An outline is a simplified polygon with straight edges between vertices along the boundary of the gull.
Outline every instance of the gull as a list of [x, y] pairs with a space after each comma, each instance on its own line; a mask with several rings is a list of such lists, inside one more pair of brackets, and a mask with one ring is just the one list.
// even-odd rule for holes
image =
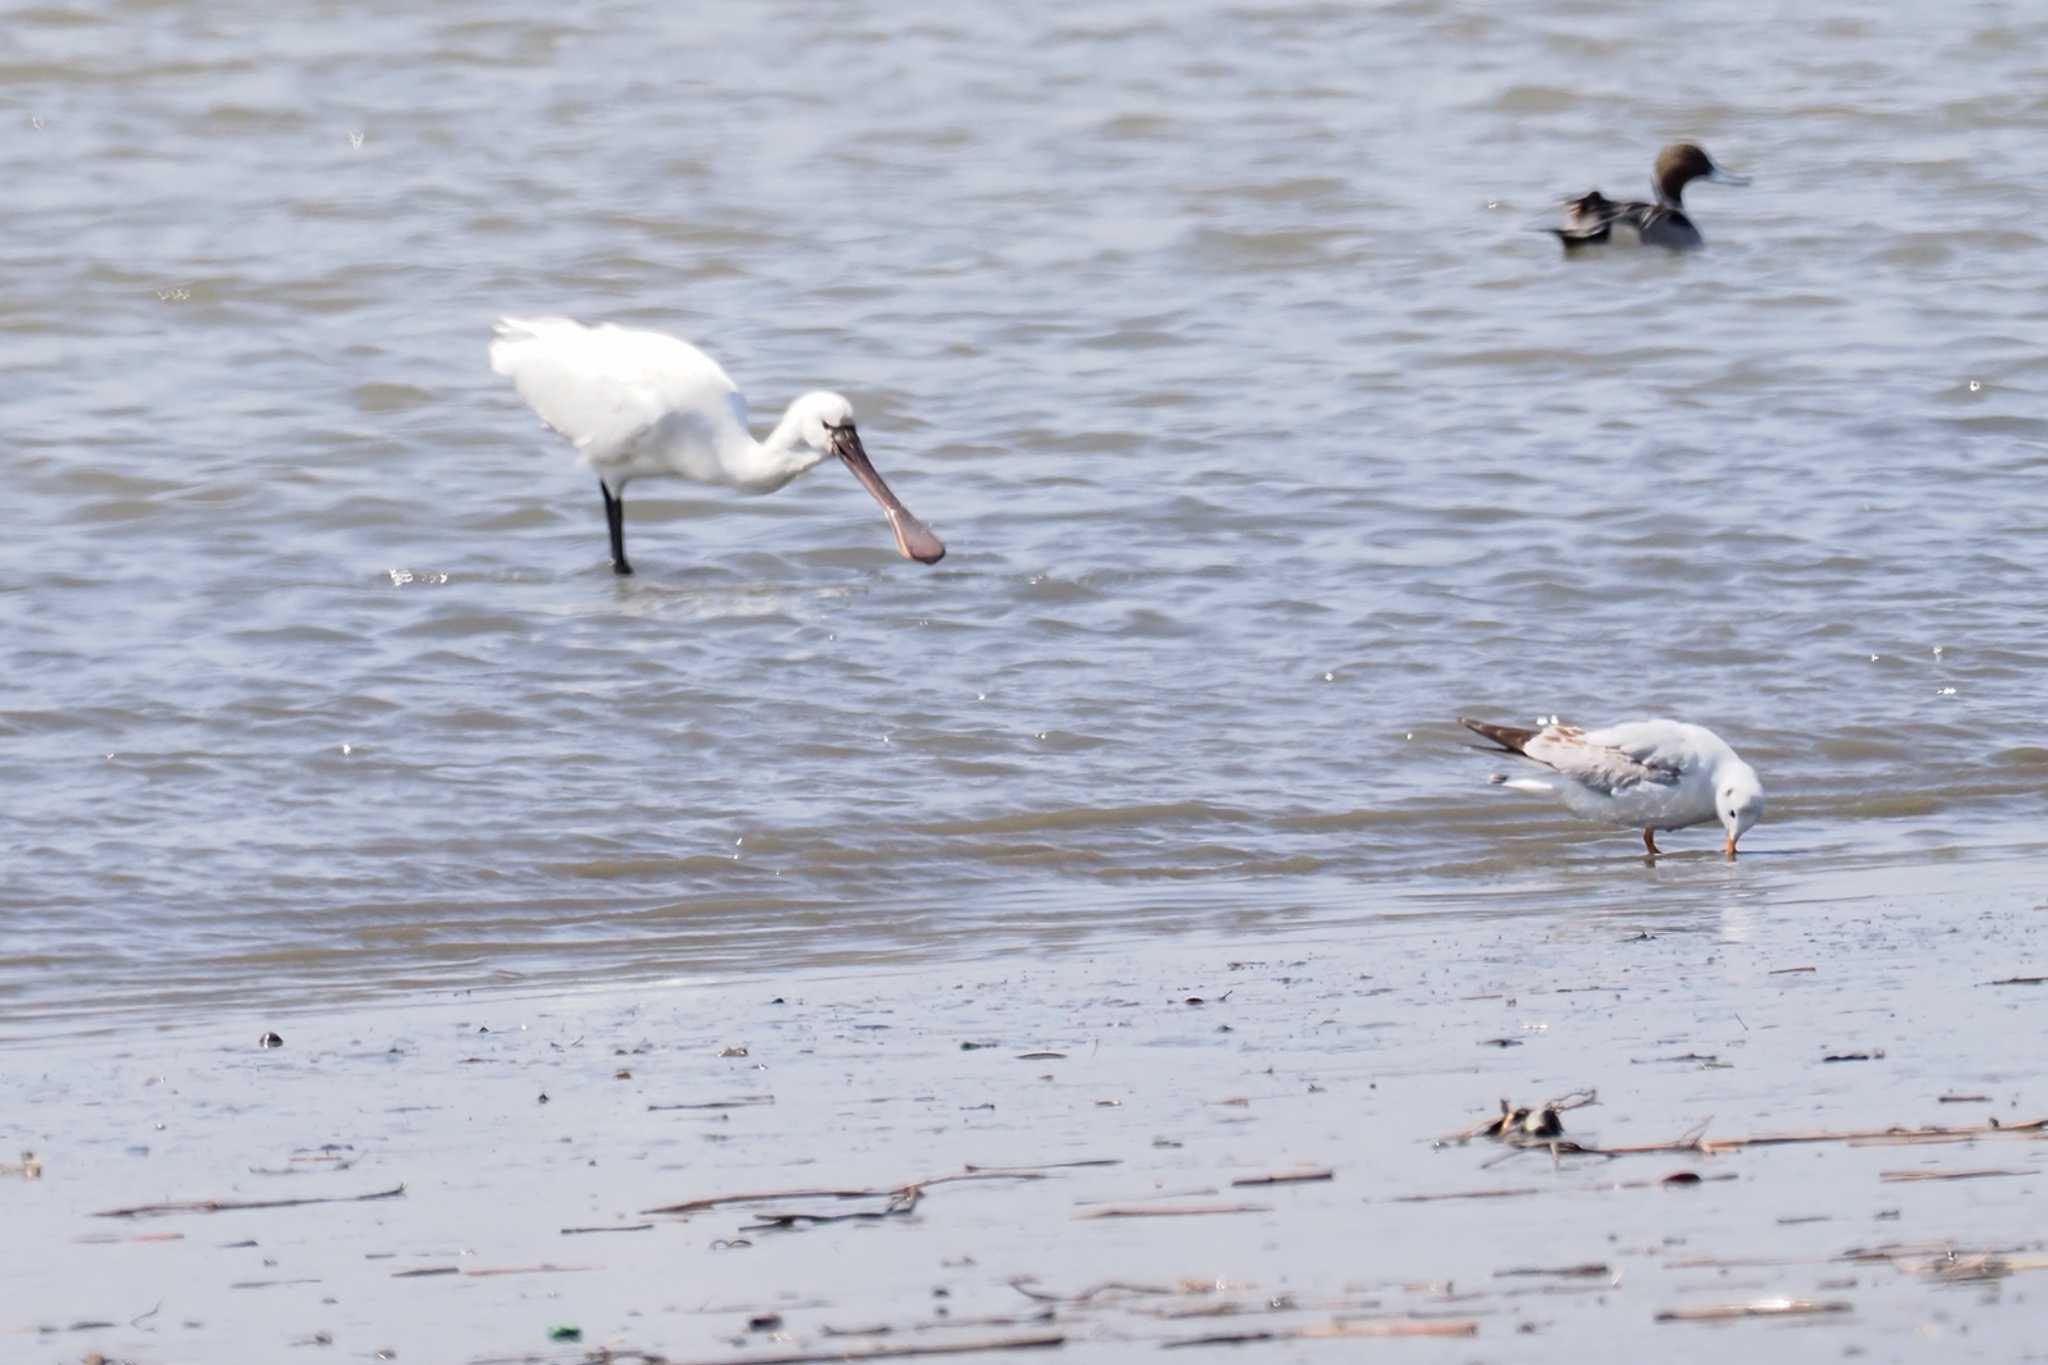
[[598, 477], [608, 525], [613, 569], [620, 576], [633, 573], [624, 548], [623, 493], [629, 480], [668, 475], [760, 495], [775, 491], [830, 456], [838, 457], [882, 507], [902, 555], [930, 565], [945, 556], [945, 546], [895, 495], [873, 467], [859, 438], [850, 401], [835, 392], [815, 391], [796, 398], [765, 441], [752, 437], [745, 398], [717, 361], [689, 343], [666, 334], [608, 324], [589, 326], [562, 317], [500, 318], [488, 352], [493, 370], [511, 379], [518, 393], [548, 427], [569, 441]]
[[1592, 731], [1552, 721], [1540, 729], [1517, 728], [1461, 717], [1461, 724], [1509, 752], [1551, 771], [1553, 780], [1512, 779], [1496, 773], [1491, 781], [1514, 789], [1556, 794], [1573, 813], [1586, 819], [1641, 829], [1647, 852], [1659, 854], [1653, 834], [1717, 820], [1726, 831], [1725, 855], [1734, 859], [1739, 838], [1761, 818], [1766, 804], [1758, 775], [1725, 741], [1705, 727], [1666, 719], [1634, 721]]

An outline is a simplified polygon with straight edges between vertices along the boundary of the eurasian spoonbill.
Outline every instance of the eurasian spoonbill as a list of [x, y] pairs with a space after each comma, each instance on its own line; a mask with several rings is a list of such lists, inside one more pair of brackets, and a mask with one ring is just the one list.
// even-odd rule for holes
[[902, 555], [930, 564], [946, 554], [942, 542], [893, 493], [865, 454], [848, 400], [835, 392], [815, 391], [796, 398], [764, 442], [749, 431], [746, 400], [720, 365], [693, 345], [666, 334], [611, 325], [587, 326], [566, 318], [505, 318], [498, 321], [489, 353], [493, 370], [512, 379], [516, 390], [547, 426], [568, 440], [597, 475], [604, 503], [615, 573], [632, 574], [624, 547], [623, 496], [627, 482], [640, 477], [673, 476], [756, 494], [773, 492], [829, 456], [838, 456], [881, 506]]

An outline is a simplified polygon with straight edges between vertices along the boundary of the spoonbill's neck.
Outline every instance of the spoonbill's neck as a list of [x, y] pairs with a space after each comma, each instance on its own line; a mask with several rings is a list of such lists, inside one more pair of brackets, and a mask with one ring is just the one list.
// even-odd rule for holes
[[744, 433], [723, 453], [737, 485], [750, 491], [771, 492], [813, 467], [827, 454], [803, 442], [799, 417], [793, 406], [763, 441]]

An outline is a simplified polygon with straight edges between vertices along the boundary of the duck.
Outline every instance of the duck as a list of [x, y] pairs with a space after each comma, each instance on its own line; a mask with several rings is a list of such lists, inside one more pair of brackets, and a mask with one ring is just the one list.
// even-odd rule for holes
[[1647, 855], [1660, 855], [1654, 834], [1711, 822], [1720, 822], [1725, 832], [1724, 856], [1735, 859], [1739, 839], [1762, 818], [1765, 807], [1764, 789], [1757, 773], [1725, 740], [1705, 726], [1661, 718], [1622, 723], [1591, 731], [1554, 720], [1535, 729], [1513, 727], [1460, 716], [1460, 724], [1498, 746], [1484, 751], [1511, 753], [1549, 771], [1546, 779], [1512, 779], [1497, 773], [1489, 780], [1510, 789], [1556, 795], [1575, 816], [1640, 830]]
[[1568, 254], [1592, 246], [1613, 243], [1655, 246], [1675, 250], [1691, 250], [1704, 246], [1704, 238], [1682, 208], [1684, 187], [1697, 178], [1737, 186], [1748, 185], [1749, 179], [1721, 168], [1697, 144], [1684, 142], [1667, 145], [1657, 157], [1653, 172], [1656, 203], [1607, 199], [1597, 188], [1566, 202], [1565, 226], [1545, 229], [1559, 238]]

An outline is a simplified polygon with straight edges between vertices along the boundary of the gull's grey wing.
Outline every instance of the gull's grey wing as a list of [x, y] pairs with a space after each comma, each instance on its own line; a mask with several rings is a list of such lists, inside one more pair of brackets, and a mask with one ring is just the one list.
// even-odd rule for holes
[[1593, 791], [1610, 795], [1641, 785], [1676, 786], [1682, 778], [1682, 769], [1676, 761], [1661, 752], [1654, 742], [1639, 747], [1632, 743], [1626, 747], [1589, 741], [1586, 732], [1577, 726], [1551, 725], [1528, 742], [1521, 751], [1524, 756]]

